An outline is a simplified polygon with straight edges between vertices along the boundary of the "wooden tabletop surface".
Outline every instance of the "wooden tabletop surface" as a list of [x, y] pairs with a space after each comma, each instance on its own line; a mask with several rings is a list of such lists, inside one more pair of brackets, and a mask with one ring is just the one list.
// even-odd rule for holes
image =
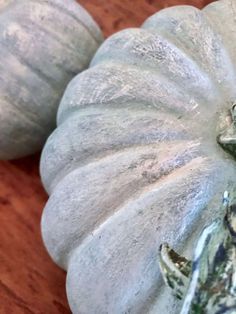
[[[40, 181], [38, 170], [39, 154], [15, 161], [0, 162], [0, 314], [16, 314], [20, 313], [39, 314], [70, 313], [65, 294], [65, 273], [52, 263], [43, 245], [40, 233], [40, 217], [47, 198]], [[147, 17], [161, 9], [172, 5], [181, 4], [195, 5], [200, 8], [212, 0], [108, 0], [78, 0], [93, 16], [107, 36], [123, 28], [139, 26]]]

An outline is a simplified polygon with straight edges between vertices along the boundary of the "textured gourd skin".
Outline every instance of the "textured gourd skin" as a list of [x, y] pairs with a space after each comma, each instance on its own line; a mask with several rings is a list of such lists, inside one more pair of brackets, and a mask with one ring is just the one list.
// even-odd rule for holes
[[216, 136], [231, 123], [227, 119], [228, 111], [236, 97], [236, 3], [229, 0], [221, 0], [210, 5], [202, 11], [190, 6], [180, 6], [166, 9], [149, 18], [140, 29], [129, 29], [118, 33], [108, 39], [100, 48], [93, 59], [90, 69], [79, 75], [71, 81], [62, 99], [58, 113], [58, 127], [49, 138], [42, 154], [41, 165], [42, 180], [50, 196], [42, 217], [42, 233], [45, 244], [53, 260], [67, 271], [67, 294], [73, 313], [113, 313], [179, 313], [179, 304], [173, 303], [169, 293], [162, 285], [157, 259], [159, 244], [167, 241], [173, 247], [188, 254], [195, 243], [195, 238], [204, 225], [219, 215], [219, 206], [222, 193], [235, 184], [236, 164], [232, 157], [217, 144]]
[[30, 154], [40, 149], [43, 145], [47, 137], [55, 127], [55, 120], [57, 108], [61, 97], [67, 84], [74, 76], [87, 67], [92, 57], [102, 40], [102, 36], [98, 27], [86, 11], [73, 0], [0, 0], [0, 159], [12, 159]]

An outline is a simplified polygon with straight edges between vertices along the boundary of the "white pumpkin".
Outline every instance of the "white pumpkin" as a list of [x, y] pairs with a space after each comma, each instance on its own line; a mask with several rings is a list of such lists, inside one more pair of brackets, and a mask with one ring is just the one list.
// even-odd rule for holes
[[195, 243], [195, 238], [203, 226], [219, 215], [219, 206], [222, 193], [234, 185], [236, 176], [236, 164], [231, 155], [222, 149], [217, 140], [230, 144], [235, 142], [235, 133], [227, 140], [227, 132], [232, 122], [230, 110], [236, 98], [236, 3], [229, 0], [221, 0], [208, 6], [202, 11], [190, 6], [179, 6], [166, 9], [149, 18], [140, 29], [127, 29], [112, 36], [102, 45], [95, 56], [89, 69], [72, 80], [63, 96], [58, 113], [58, 127], [49, 138], [42, 154], [41, 165], [42, 180], [50, 196], [42, 217], [42, 235], [50, 255], [57, 264], [67, 270], [67, 295], [73, 313], [85, 314], [122, 313], [178, 313], [178, 304], [173, 305], [168, 291], [164, 290], [157, 259], [160, 242], [167, 242], [179, 251], [188, 252]]
[[87, 12], [73, 0], [13, 0], [0, 0], [0, 159], [11, 159], [30, 154], [40, 149], [48, 136], [54, 128], [56, 113], [59, 101], [67, 84], [74, 76], [87, 67], [92, 57], [102, 40], [102, 36], [98, 27]]

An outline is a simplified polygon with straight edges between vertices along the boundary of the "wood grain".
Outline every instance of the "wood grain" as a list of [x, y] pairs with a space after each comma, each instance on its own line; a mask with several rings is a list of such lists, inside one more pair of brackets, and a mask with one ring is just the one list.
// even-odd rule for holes
[[145, 0], [133, 0], [135, 1], [127, 0], [96, 0], [92, 1], [88, 0], [79, 0], [78, 2], [86, 8], [93, 16], [102, 29], [104, 34], [106, 37], [119, 30], [130, 27], [137, 27], [141, 25], [147, 17], [164, 8], [175, 5], [192, 5], [201, 8], [213, 1], [211, 0]]
[[[70, 313], [65, 294], [65, 273], [53, 264], [43, 246], [40, 233], [40, 219], [42, 210], [47, 199], [46, 194], [41, 185], [38, 171], [39, 155], [35, 155], [21, 160], [0, 163], [0, 240], [0, 314], [16, 314], [20, 313], [39, 314]], [[189, 4], [200, 7], [212, 1], [208, 0], [141, 0], [132, 1], [128, 0], [80, 0], [79, 2], [92, 14], [107, 36], [123, 28], [139, 26], [148, 16], [165, 7], [178, 4]]]

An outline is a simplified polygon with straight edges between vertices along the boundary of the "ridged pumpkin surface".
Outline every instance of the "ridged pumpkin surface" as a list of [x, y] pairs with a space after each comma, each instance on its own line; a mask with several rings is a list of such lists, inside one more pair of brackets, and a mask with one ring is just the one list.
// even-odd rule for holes
[[98, 27], [86, 11], [73, 0], [0, 0], [0, 159], [11, 159], [30, 154], [40, 149], [55, 125], [55, 117], [60, 99], [68, 82], [83, 69], [87, 67], [92, 57], [102, 40]]
[[168, 241], [173, 247], [187, 251], [193, 248], [196, 236], [204, 225], [220, 214], [218, 209], [223, 191], [235, 183], [236, 161], [217, 144], [216, 138], [229, 124], [229, 110], [236, 99], [236, 3], [229, 0], [221, 0], [210, 5], [202, 11], [190, 6], [180, 6], [166, 9], [149, 18], [140, 29], [127, 29], [112, 36], [101, 46], [94, 58], [90, 68], [71, 81], [60, 104], [58, 115], [58, 127], [49, 138], [42, 154], [41, 165], [42, 181], [51, 196], [42, 216], [42, 233], [47, 249], [56, 263], [68, 271], [67, 280], [67, 294], [73, 313], [113, 313], [179, 313], [172, 303], [168, 292], [163, 290], [158, 267], [158, 249], [161, 242]]

